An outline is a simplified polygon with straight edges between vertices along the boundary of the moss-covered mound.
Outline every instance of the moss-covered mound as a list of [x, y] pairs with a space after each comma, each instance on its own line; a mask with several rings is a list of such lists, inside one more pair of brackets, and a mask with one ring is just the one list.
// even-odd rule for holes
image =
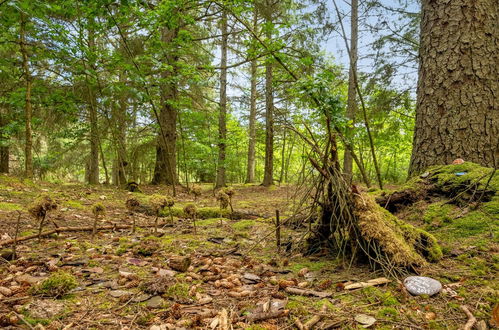
[[375, 203], [374, 199], [370, 195], [362, 194], [354, 197], [354, 213], [358, 221], [358, 226], [362, 239], [365, 240], [364, 248], [369, 256], [375, 263], [379, 261], [394, 268], [405, 267], [423, 266], [427, 261], [438, 261], [442, 256], [442, 252], [435, 237], [425, 231], [406, 223], [395, 216]]
[[458, 242], [476, 245], [483, 241], [488, 242], [499, 242], [499, 174], [493, 169], [480, 166], [469, 161], [462, 164], [430, 167], [423, 175], [411, 179], [400, 189], [382, 194], [376, 198], [376, 202], [380, 205], [403, 219], [422, 226], [433, 233], [441, 240], [443, 245], [453, 246]]
[[483, 167], [471, 162], [465, 162], [461, 164], [440, 166], [434, 166], [430, 168], [423, 174], [408, 181], [406, 185], [396, 191], [388, 192], [384, 192], [376, 198], [376, 202], [391, 212], [396, 212], [419, 201], [424, 200], [431, 202], [437, 201], [442, 199], [448, 199], [450, 203], [462, 206], [472, 203], [481, 203], [484, 208], [495, 214], [499, 214], [499, 176], [494, 169]]

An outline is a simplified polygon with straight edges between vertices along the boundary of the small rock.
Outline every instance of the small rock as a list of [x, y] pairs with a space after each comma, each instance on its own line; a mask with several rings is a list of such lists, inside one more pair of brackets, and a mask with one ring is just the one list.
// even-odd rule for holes
[[173, 256], [175, 257], [171, 257], [168, 261], [168, 266], [174, 270], [181, 272], [186, 272], [190, 266], [191, 264], [191, 260], [189, 257], [183, 256]]
[[1, 294], [5, 296], [11, 296], [13, 292], [12, 291], [12, 290], [6, 287], [0, 286], [0, 294]]
[[376, 321], [377, 320], [373, 317], [365, 314], [357, 314], [354, 319], [360, 324], [363, 326], [361, 327], [367, 328], [373, 325]]
[[430, 174], [430, 172], [426, 172], [422, 174], [421, 173], [420, 178], [427, 178]]
[[102, 200], [106, 200], [108, 198], [104, 195], [102, 195], [98, 197], [100, 198], [98, 199]]
[[124, 296], [130, 295], [133, 294], [129, 291], [121, 290], [114, 290], [109, 292], [110, 295], [115, 298], [120, 298]]
[[121, 277], [127, 278], [131, 278], [135, 276], [135, 274], [131, 272], [123, 271], [120, 270], [119, 273]]
[[137, 303], [143, 302], [151, 298], [152, 296], [148, 294], [143, 293], [137, 296], [132, 299], [133, 302], [139, 302]]
[[81, 271], [83, 272], [99, 274], [102, 274], [104, 270], [102, 269], [104, 268], [98, 267], [94, 267], [92, 268], [82, 269]]
[[261, 281], [261, 279], [258, 275], [250, 273], [244, 273], [243, 278], [243, 280], [247, 283], [256, 283]]
[[146, 305], [147, 307], [152, 308], [159, 308], [163, 306], [165, 301], [165, 300], [159, 296], [153, 296], [153, 297], [148, 300], [147, 299]]
[[23, 275], [16, 276], [15, 280], [19, 283], [27, 283], [32, 285], [40, 282], [45, 278], [41, 277], [35, 277], [28, 274], [21, 274]]
[[157, 275], [160, 276], [167, 276], [172, 277], [176, 275], [176, 272], [172, 270], [164, 269], [160, 269], [157, 271]]
[[418, 276], [409, 276], [404, 281], [404, 285], [408, 291], [410, 293], [414, 295], [427, 295], [431, 296], [440, 292], [442, 288], [442, 284], [438, 281], [434, 279], [428, 277]]

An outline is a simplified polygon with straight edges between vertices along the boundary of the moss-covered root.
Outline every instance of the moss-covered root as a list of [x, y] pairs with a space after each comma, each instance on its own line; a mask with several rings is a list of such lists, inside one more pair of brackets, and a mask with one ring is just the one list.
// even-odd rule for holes
[[424, 231], [406, 223], [396, 217], [381, 207], [374, 201], [372, 197], [366, 194], [355, 195], [354, 202], [354, 213], [358, 221], [358, 226], [362, 240], [366, 243], [364, 249], [369, 255], [370, 259], [384, 266], [388, 264], [392, 267], [412, 267], [425, 265], [426, 261], [438, 261], [442, 256], [442, 252], [435, 238], [430, 234]]

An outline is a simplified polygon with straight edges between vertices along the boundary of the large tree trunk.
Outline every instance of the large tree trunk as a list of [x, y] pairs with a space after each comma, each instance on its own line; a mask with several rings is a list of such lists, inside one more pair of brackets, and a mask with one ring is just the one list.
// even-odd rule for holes
[[[166, 55], [166, 62], [174, 68], [163, 72], [162, 77], [164, 81], [161, 87], [161, 97], [162, 107], [159, 116], [159, 132], [157, 140], [156, 155], [156, 161], [152, 184], [162, 184], [173, 185], [178, 183], [177, 175], [176, 162], [177, 118], [177, 110], [176, 106], [178, 90], [175, 80], [176, 70], [175, 68], [177, 57], [170, 53]], [[165, 27], [162, 32], [162, 36], [163, 42], [167, 45], [175, 39], [178, 33], [177, 29], [170, 30]]]
[[9, 148], [9, 138], [6, 132], [4, 132], [4, 128], [8, 122], [7, 118], [7, 114], [4, 107], [0, 104], [0, 173], [9, 173], [9, 159], [10, 155]]
[[222, 41], [221, 46], [221, 62], [220, 85], [220, 99], [219, 124], [218, 161], [216, 183], [215, 188], [226, 187], [226, 166], [225, 162], [226, 156], [226, 146], [227, 130], [226, 126], [227, 108], [227, 51], [228, 45], [227, 22], [227, 15], [226, 10], [222, 11], [221, 24]]
[[29, 59], [26, 44], [26, 21], [27, 19], [24, 13], [21, 13], [20, 36], [20, 48], [23, 59], [23, 72], [26, 84], [25, 101], [25, 176], [29, 178], [33, 178], [33, 169], [32, 146], [32, 128], [31, 126], [32, 116], [31, 89], [32, 89], [32, 79], [29, 66]]
[[[89, 161], [88, 174], [87, 176], [89, 184], [99, 184], [99, 137], [98, 126], [97, 103], [97, 99], [95, 93], [95, 87], [93, 83], [87, 86], [88, 90], [88, 111], [90, 130], [90, 148]], [[88, 45], [91, 52], [95, 52], [95, 38], [93, 28], [89, 28], [88, 33]], [[94, 63], [91, 62], [90, 64], [95, 73], [96, 68]], [[89, 81], [87, 76], [87, 83]]]
[[[253, 59], [251, 62], [251, 79], [250, 102], [249, 125], [249, 134], [248, 151], [247, 164], [246, 183], [253, 183], [255, 180], [256, 151], [256, 125], [257, 103], [257, 60]], [[257, 24], [257, 13], [255, 9], [253, 20], [253, 27], [256, 32]]]
[[[273, 162], [274, 126], [274, 117], [273, 119], [274, 111], [273, 86], [273, 64], [271, 60], [271, 56], [270, 55], [265, 66], [265, 89], [266, 111], [266, 129], [265, 152], [265, 160], [263, 186], [271, 186], [273, 183]], [[272, 33], [270, 27], [267, 27], [266, 36], [268, 44], [272, 38]], [[266, 22], [270, 25], [272, 18], [270, 8], [266, 16]]]
[[422, 0], [422, 11], [419, 78], [417, 96], [416, 123], [410, 169], [411, 174], [417, 173], [432, 165], [451, 163], [454, 159], [459, 158], [492, 167], [499, 158], [498, 138], [499, 134], [498, 87], [499, 49], [498, 38], [499, 6], [497, 0], [455, 1], [433, 0]]
[[[357, 110], [356, 93], [356, 78], [358, 50], [358, 0], [351, 0], [351, 22], [350, 55], [349, 81], [348, 82], [348, 96], [346, 117], [350, 120], [354, 121]], [[345, 148], [343, 167], [343, 172], [348, 183], [351, 182], [352, 178], [353, 164], [353, 160], [350, 151]], [[353, 135], [353, 125], [348, 125], [346, 133], [346, 137], [350, 142]]]
[[[126, 168], [128, 164], [127, 160], [126, 141], [127, 107], [128, 105], [126, 92], [121, 92], [118, 106], [113, 107], [113, 111], [112, 116], [115, 123], [115, 130], [114, 134], [116, 153], [116, 158], [113, 165], [112, 183], [119, 186], [127, 183], [126, 174]], [[119, 74], [119, 77], [121, 84], [126, 85], [127, 82], [125, 72]]]

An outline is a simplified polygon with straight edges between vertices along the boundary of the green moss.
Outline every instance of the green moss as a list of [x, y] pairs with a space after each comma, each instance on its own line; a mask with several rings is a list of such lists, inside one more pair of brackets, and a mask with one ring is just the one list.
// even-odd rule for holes
[[225, 217], [229, 214], [229, 210], [223, 210], [219, 208], [215, 207], [206, 207], [204, 208], [199, 208], [198, 211], [198, 217], [201, 219], [205, 219], [216, 218]]
[[302, 268], [307, 268], [311, 271], [330, 270], [335, 269], [338, 263], [337, 261], [331, 260], [312, 260], [304, 258], [305, 259], [301, 259], [297, 260], [290, 264], [288, 268], [295, 272], [299, 272]]
[[39, 324], [43, 326], [46, 326], [50, 324], [52, 320], [48, 319], [44, 319], [31, 317], [28, 312], [25, 312], [24, 315], [24, 320], [32, 326], [36, 326]]
[[235, 230], [240, 231], [247, 231], [251, 229], [255, 224], [255, 220], [242, 220], [232, 224], [232, 226]]
[[189, 284], [180, 282], [178, 282], [173, 285], [169, 287], [166, 293], [167, 296], [171, 297], [176, 299], [183, 298], [185, 299], [189, 297], [189, 288], [190, 288]]
[[22, 206], [18, 204], [9, 202], [0, 202], [0, 210], [7, 211], [9, 211], [22, 210]]
[[309, 313], [309, 306], [312, 302], [311, 298], [309, 298], [301, 296], [290, 296], [286, 308], [290, 310], [291, 311], [293, 315], [308, 315]]
[[40, 294], [46, 296], [58, 298], [63, 296], [73, 289], [77, 287], [78, 283], [77, 279], [73, 275], [63, 271], [58, 271], [58, 272], [51, 274], [50, 277], [45, 280], [33, 289], [36, 294]]
[[452, 205], [440, 202], [440, 203], [431, 204], [427, 209], [424, 214], [423, 219], [424, 222], [429, 224], [434, 223], [450, 223], [452, 219], [451, 213], [454, 208]]
[[65, 207], [77, 209], [84, 209], [85, 207], [81, 202], [72, 200], [67, 200], [62, 203], [63, 207]]
[[362, 292], [370, 303], [380, 303], [384, 305], [385, 306], [393, 306], [400, 305], [400, 303], [394, 295], [389, 291], [382, 291], [381, 289], [374, 287], [367, 287], [362, 289]]
[[[200, 219], [209, 219], [222, 217], [226, 217], [231, 213], [227, 210], [221, 210], [217, 207], [206, 207], [202, 208], [197, 208], [197, 217]], [[171, 210], [173, 217], [186, 218], [182, 207], [172, 207]], [[160, 212], [160, 217], [166, 217], [170, 216], [168, 208], [166, 208]]]
[[377, 313], [377, 317], [380, 318], [384, 318], [392, 320], [395, 320], [399, 314], [398, 310], [392, 307], [387, 307], [380, 309]]
[[[447, 190], [450, 189], [455, 189], [460, 187], [469, 185], [470, 182], [479, 182], [479, 189], [484, 188], [493, 170], [492, 168], [483, 167], [477, 164], [470, 162], [464, 162], [464, 164], [440, 166], [435, 166], [428, 169], [432, 177], [438, 186]], [[499, 191], [499, 175], [496, 173], [489, 184], [489, 188], [496, 191]], [[459, 177], [455, 174], [461, 172], [467, 173]]]

